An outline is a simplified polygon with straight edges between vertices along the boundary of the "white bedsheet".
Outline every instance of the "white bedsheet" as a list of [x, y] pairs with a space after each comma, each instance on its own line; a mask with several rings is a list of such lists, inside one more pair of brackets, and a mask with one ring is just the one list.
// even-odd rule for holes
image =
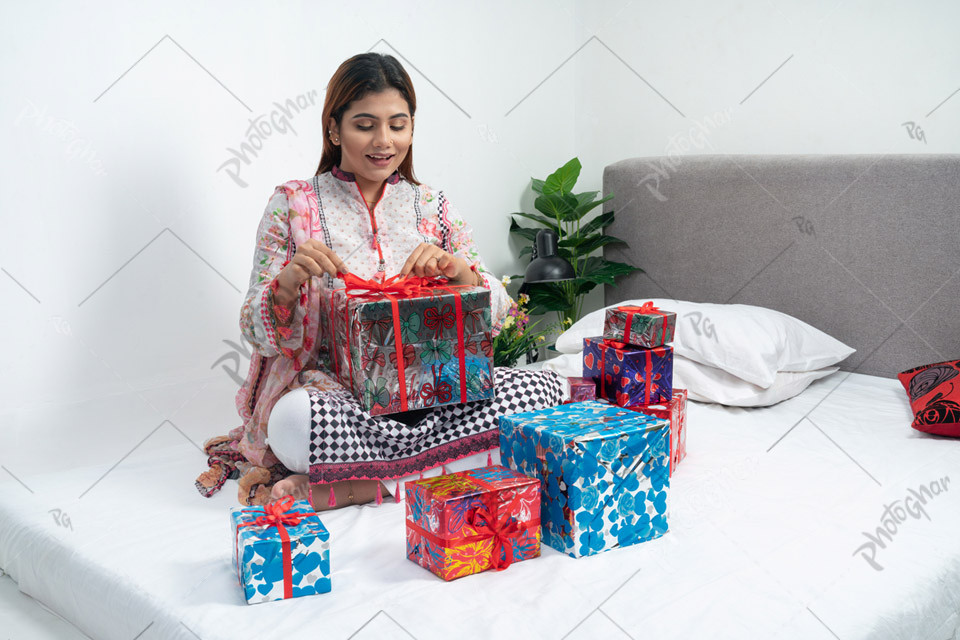
[[[690, 403], [687, 457], [671, 480], [669, 533], [657, 541], [577, 560], [544, 547], [543, 557], [447, 584], [405, 559], [402, 504], [345, 508], [322, 516], [331, 533], [332, 594], [250, 606], [245, 604], [232, 567], [228, 512], [235, 502], [235, 482], [210, 500], [198, 496], [191, 481], [205, 465], [200, 451], [167, 425], [122, 460], [50, 473], [0, 474], [0, 566], [28, 593], [96, 639], [283, 637], [290, 638], [625, 638], [951, 638], [960, 623], [960, 488], [952, 485], [925, 505], [929, 519], [908, 517], [875, 560], [884, 568], [877, 572], [855, 551], [879, 525], [884, 506], [942, 478], [960, 481], [960, 442], [915, 433], [902, 389], [897, 381], [841, 372], [815, 383], [800, 396], [768, 409], [734, 409]], [[22, 420], [3, 432], [2, 458], [8, 471], [30, 436]], [[70, 528], [56, 523], [51, 508], [69, 516]], [[51, 425], [46, 439], [77, 424]], [[82, 499], [76, 496], [112, 468]], [[92, 423], [87, 438], [100, 437]]]

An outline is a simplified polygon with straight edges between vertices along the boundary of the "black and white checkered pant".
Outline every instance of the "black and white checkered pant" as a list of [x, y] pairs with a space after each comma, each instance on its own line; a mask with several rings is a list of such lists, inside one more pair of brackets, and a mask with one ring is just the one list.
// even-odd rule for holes
[[[367, 478], [385, 480], [401, 478], [459, 460], [498, 447], [498, 416], [559, 405], [566, 397], [566, 381], [554, 372], [496, 368], [496, 397], [492, 400], [450, 405], [428, 410], [418, 422], [408, 425], [389, 416], [370, 416], [347, 390], [322, 392], [311, 388], [304, 392], [309, 394], [311, 425], [308, 465], [311, 483], [327, 483], [342, 480]], [[271, 437], [271, 446], [282, 461], [286, 462]]]

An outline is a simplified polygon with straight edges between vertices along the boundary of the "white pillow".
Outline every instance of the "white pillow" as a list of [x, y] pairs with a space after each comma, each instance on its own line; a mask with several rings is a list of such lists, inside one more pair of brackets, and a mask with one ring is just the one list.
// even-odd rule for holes
[[[719, 369], [698, 363], [676, 354], [674, 360], [673, 387], [687, 389], [689, 399], [701, 402], [712, 402], [728, 406], [751, 407], [769, 406], [790, 398], [802, 392], [810, 383], [838, 371], [836, 367], [807, 372], [778, 372], [772, 385], [765, 389], [752, 384]], [[582, 375], [582, 353], [564, 354], [552, 359], [535, 363], [526, 367], [550, 370], [566, 377], [578, 377]]]
[[673, 387], [688, 389], [688, 399], [703, 402], [712, 402], [728, 406], [747, 407], [758, 407], [769, 406], [793, 397], [805, 390], [812, 382], [838, 371], [837, 366], [806, 372], [778, 372], [772, 385], [767, 388], [761, 388], [719, 369], [698, 363], [676, 355], [674, 359]]
[[[677, 324], [673, 344], [675, 354], [722, 370], [761, 388], [770, 388], [780, 371], [802, 372], [813, 371], [836, 364], [852, 354], [855, 350], [808, 324], [778, 311], [749, 305], [700, 303], [653, 298], [653, 303], [663, 310], [677, 313]], [[606, 309], [601, 309], [583, 317], [558, 338], [555, 348], [562, 353], [577, 353], [583, 350], [583, 337], [601, 336]], [[606, 308], [622, 305], [640, 305], [648, 299], [621, 302]]]

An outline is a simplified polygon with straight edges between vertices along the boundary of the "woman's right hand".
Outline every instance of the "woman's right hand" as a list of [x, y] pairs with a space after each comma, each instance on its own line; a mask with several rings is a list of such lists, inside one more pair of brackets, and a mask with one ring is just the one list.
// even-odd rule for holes
[[300, 285], [312, 276], [322, 276], [327, 273], [335, 277], [339, 274], [347, 273], [348, 269], [336, 253], [322, 242], [315, 239], [309, 239], [297, 247], [296, 253], [291, 260], [281, 271], [278, 275], [279, 287], [289, 293], [293, 294], [298, 290]]

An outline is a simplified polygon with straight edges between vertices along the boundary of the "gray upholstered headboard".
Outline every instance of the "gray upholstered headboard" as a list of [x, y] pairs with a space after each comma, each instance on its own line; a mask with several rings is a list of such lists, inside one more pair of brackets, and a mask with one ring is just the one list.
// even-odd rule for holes
[[630, 247], [607, 247], [605, 257], [615, 260], [629, 259], [647, 273], [631, 275], [605, 291], [607, 305], [626, 299], [657, 297], [703, 302], [740, 303], [773, 308], [801, 319], [858, 349], [842, 366], [848, 370], [890, 377], [911, 366], [960, 357], [960, 155], [840, 156], [713, 156], [633, 158], [605, 167], [602, 192], [616, 195], [605, 207], [616, 211], [616, 221], [607, 232], [627, 241]]

